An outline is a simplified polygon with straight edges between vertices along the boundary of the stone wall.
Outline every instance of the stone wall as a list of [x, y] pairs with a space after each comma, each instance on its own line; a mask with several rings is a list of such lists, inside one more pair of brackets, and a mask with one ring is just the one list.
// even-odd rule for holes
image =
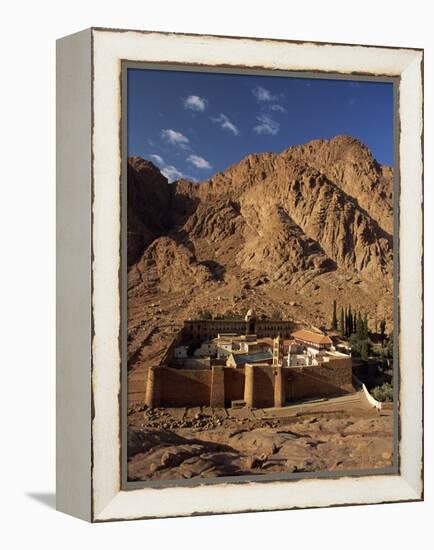
[[143, 403], [144, 402], [149, 370], [149, 366], [145, 366], [139, 369], [135, 372], [128, 374], [128, 382], [127, 380], [128, 388], [128, 407]]
[[211, 407], [225, 407], [225, 390], [224, 371], [225, 367], [221, 366], [212, 366], [211, 377], [210, 399], [209, 403]]
[[309, 398], [335, 396], [346, 394], [354, 391], [352, 384], [352, 365], [351, 358], [335, 360], [320, 366], [303, 367], [287, 369], [290, 373], [285, 378], [285, 391], [287, 401]]
[[[209, 405], [210, 401], [211, 387], [211, 370], [189, 370], [165, 368], [161, 368], [150, 369], [154, 371], [154, 390], [151, 389], [146, 391], [148, 406], [171, 406], [175, 407], [188, 406], [196, 406]], [[150, 385], [150, 376], [148, 375], [147, 385]]]
[[217, 366], [204, 370], [191, 370], [162, 367], [149, 369], [145, 392], [145, 401], [148, 406], [199, 406], [230, 407], [233, 400], [244, 400], [248, 406], [255, 408], [280, 406], [300, 399], [342, 395], [354, 391], [351, 382], [352, 373], [351, 360], [340, 359], [321, 366], [289, 368], [274, 367], [267, 365], [247, 365], [243, 368], [236, 368]]
[[341, 358], [330, 361], [314, 367], [308, 367], [307, 372], [321, 376], [339, 386], [352, 385], [352, 359], [350, 358]]
[[264, 366], [246, 365], [245, 370], [245, 388], [244, 399], [247, 405], [254, 408], [263, 407], [272, 407], [274, 404], [274, 368], [270, 366]]
[[237, 400], [243, 399], [244, 391], [245, 371], [244, 366], [240, 368], [224, 368], [224, 380], [225, 402], [225, 407], [230, 407], [232, 401]]

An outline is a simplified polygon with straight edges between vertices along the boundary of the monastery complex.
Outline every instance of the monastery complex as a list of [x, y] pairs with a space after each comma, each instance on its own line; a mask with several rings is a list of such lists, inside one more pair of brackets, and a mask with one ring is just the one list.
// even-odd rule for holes
[[354, 392], [352, 381], [352, 361], [351, 356], [336, 349], [332, 340], [329, 336], [308, 330], [294, 330], [293, 322], [287, 321], [257, 319], [255, 313], [251, 308], [243, 320], [188, 320], [171, 347], [161, 365], [148, 370], [145, 392], [145, 402], [150, 407], [204, 406], [223, 407], [279, 407], [304, 399], [336, 396]]

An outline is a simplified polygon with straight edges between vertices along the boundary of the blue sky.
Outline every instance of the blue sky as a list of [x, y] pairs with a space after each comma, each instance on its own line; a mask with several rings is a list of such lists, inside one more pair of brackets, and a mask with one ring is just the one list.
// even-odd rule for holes
[[138, 155], [154, 162], [171, 181], [184, 177], [201, 181], [237, 162], [250, 153], [266, 151], [280, 152], [291, 145], [302, 144], [317, 138], [328, 139], [340, 134], [347, 134], [357, 138], [367, 145], [380, 163], [393, 165], [393, 85], [389, 83], [267, 76], [262, 76], [140, 69], [128, 69], [128, 155]]

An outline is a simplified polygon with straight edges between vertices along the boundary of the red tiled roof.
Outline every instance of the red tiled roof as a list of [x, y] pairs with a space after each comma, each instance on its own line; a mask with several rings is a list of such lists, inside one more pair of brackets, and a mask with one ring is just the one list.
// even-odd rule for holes
[[292, 337], [309, 343], [320, 344], [333, 344], [332, 340], [326, 335], [319, 334], [308, 330], [302, 329], [291, 334]]

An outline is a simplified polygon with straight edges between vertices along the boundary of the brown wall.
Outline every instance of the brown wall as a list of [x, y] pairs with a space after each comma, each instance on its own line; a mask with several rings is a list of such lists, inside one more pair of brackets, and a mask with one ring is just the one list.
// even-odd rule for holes
[[243, 399], [244, 391], [244, 376], [245, 378], [244, 368], [224, 368], [224, 379], [225, 401], [225, 406], [230, 407], [232, 401], [237, 400]]
[[323, 378], [338, 386], [352, 386], [352, 358], [346, 359], [337, 359], [316, 367], [308, 367], [306, 373], [318, 376]]
[[210, 401], [211, 375], [211, 370], [195, 370], [191, 371], [166, 368], [158, 368], [158, 372], [160, 384], [160, 400], [161, 406], [194, 406], [209, 405]]
[[339, 359], [327, 365], [286, 369], [288, 374], [285, 378], [285, 391], [287, 401], [295, 400], [308, 397], [316, 397], [336, 395], [341, 395], [349, 392], [352, 388], [352, 371], [351, 360]]
[[224, 371], [224, 366], [213, 366], [211, 376], [210, 402], [209, 403], [211, 407], [225, 407], [225, 394]]
[[147, 382], [149, 367], [145, 366], [136, 372], [130, 373], [128, 376], [128, 407], [144, 402]]
[[274, 407], [274, 369], [271, 367], [264, 367], [256, 366], [254, 369], [254, 379], [253, 402], [253, 407]]
[[319, 378], [315, 376], [310, 376], [306, 373], [292, 372], [289, 376], [285, 377], [285, 392], [286, 400], [289, 401], [298, 400], [303, 398], [331, 396], [341, 395], [341, 394], [346, 393], [338, 386], [323, 378]]
[[[152, 406], [205, 406], [209, 405], [229, 407], [234, 400], [241, 400], [245, 398], [245, 368], [215, 367], [207, 370], [192, 370], [165, 368], [155, 368], [153, 374], [153, 381], [155, 393]], [[283, 369], [282, 373], [283, 397], [288, 402], [304, 398], [340, 395], [353, 391], [351, 380], [352, 375], [351, 360], [338, 360], [329, 365]], [[276, 395], [275, 389], [276, 379], [276, 370], [280, 367], [262, 366], [247, 367], [253, 369], [253, 384], [252, 403], [254, 407], [270, 407], [274, 406]], [[147, 388], [144, 381], [144, 390]]]

